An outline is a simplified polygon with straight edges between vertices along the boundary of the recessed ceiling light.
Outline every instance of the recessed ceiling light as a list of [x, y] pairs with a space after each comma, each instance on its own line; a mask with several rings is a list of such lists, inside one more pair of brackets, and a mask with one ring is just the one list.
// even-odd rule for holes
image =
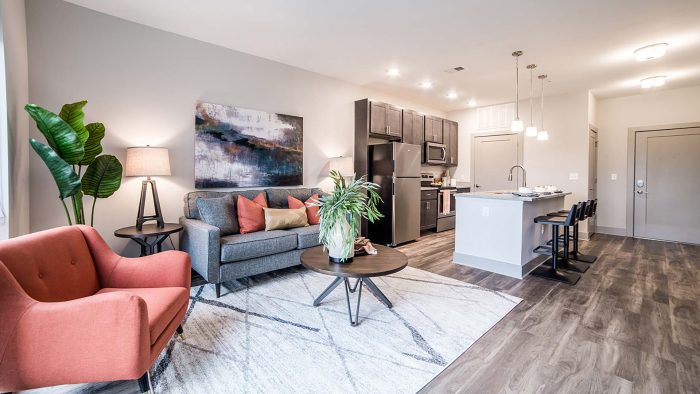
[[477, 104], [476, 100], [472, 99], [468, 102], [468, 106], [475, 107]]
[[400, 70], [397, 68], [389, 68], [386, 73], [387, 75], [391, 77], [395, 77], [400, 75]]
[[640, 81], [641, 83], [641, 87], [645, 89], [647, 89], [655, 87], [659, 87], [664, 85], [666, 80], [666, 76], [655, 76], [651, 77], [645, 78]]
[[448, 92], [446, 95], [447, 98], [450, 99], [456, 99], [458, 96], [456, 92]]
[[432, 88], [433, 85], [432, 82], [428, 81], [425, 81], [420, 83], [420, 87], [424, 89], [428, 89]]
[[635, 59], [638, 61], [645, 61], [655, 59], [664, 56], [666, 52], [668, 45], [667, 43], [657, 43], [640, 48], [634, 51]]

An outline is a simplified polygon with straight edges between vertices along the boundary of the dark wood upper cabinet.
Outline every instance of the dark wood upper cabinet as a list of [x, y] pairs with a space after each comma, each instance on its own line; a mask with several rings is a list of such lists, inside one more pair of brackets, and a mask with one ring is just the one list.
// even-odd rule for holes
[[441, 118], [432, 116], [425, 116], [425, 141], [428, 142], [443, 143], [443, 123]]
[[386, 111], [387, 135], [395, 137], [401, 138], [402, 134], [402, 109], [398, 107], [388, 104], [385, 105]]
[[446, 147], [446, 166], [458, 166], [458, 126], [457, 122], [445, 119], [443, 122], [443, 142]]
[[369, 123], [369, 134], [387, 135], [387, 118], [386, 105], [382, 103], [370, 101], [369, 104], [369, 110], [370, 114]]
[[414, 112], [410, 110], [402, 110], [402, 134], [403, 132], [402, 142], [411, 144], [415, 144], [414, 140], [413, 127]]

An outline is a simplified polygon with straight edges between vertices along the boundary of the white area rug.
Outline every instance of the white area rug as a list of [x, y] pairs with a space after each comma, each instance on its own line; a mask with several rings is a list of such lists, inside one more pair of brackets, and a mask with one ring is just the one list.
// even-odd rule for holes
[[[457, 357], [521, 301], [521, 299], [409, 267], [388, 277], [375, 278], [374, 282], [395, 305], [392, 309], [385, 308], [365, 287], [362, 294], [359, 326], [353, 327], [349, 324], [344, 286], [340, 286], [318, 307], [312, 307], [313, 300], [332, 282], [333, 278], [302, 269], [294, 269], [249, 280], [247, 289], [225, 294], [216, 299], [211, 285], [193, 288], [191, 306], [184, 325], [186, 340], [173, 340], [155, 370], [156, 391], [162, 393], [414, 393]], [[357, 292], [351, 296], [353, 313]]]

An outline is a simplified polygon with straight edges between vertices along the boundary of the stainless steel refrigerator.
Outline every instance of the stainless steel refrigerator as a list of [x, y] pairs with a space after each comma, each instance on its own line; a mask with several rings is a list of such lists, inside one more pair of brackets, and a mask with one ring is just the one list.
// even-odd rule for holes
[[368, 223], [368, 236], [372, 242], [393, 246], [417, 239], [420, 234], [420, 184], [421, 146], [395, 142], [386, 144], [370, 145], [369, 150], [369, 179], [380, 185], [379, 193], [384, 201], [378, 207], [384, 217], [374, 223]]

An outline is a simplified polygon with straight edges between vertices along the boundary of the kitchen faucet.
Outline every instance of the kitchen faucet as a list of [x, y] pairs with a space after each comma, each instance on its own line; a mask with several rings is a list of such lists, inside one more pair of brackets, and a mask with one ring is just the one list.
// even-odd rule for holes
[[511, 167], [509, 172], [508, 181], [512, 181], [513, 179], [513, 171], [515, 168], [519, 168], [522, 169], [523, 173], [523, 187], [526, 187], [526, 171], [524, 167], [520, 165], [515, 165]]

